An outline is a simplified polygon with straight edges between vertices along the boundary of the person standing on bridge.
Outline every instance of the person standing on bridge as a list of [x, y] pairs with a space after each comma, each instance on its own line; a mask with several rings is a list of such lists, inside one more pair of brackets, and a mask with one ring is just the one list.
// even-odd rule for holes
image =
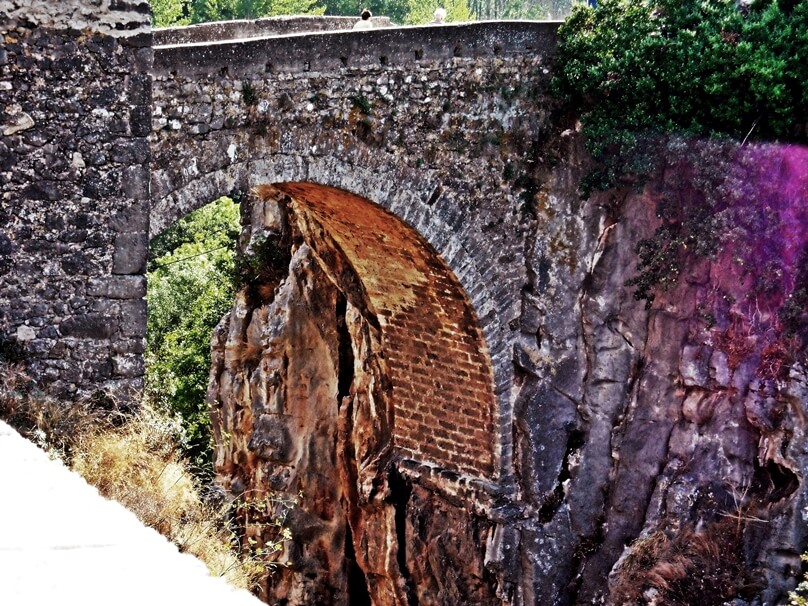
[[440, 7], [435, 10], [433, 19], [429, 24], [444, 24], [445, 20], [447, 16], [447, 12], [444, 8]]
[[373, 29], [373, 26], [370, 20], [372, 15], [371, 11], [367, 8], [364, 8], [360, 15], [360, 19], [353, 27], [354, 31], [355, 30]]

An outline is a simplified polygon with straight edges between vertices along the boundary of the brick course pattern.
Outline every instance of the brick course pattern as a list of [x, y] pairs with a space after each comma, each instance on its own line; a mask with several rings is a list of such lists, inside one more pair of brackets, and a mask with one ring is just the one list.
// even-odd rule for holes
[[310, 184], [279, 184], [276, 189], [292, 196], [301, 212], [310, 214], [315, 224], [322, 226], [345, 256], [363, 284], [370, 313], [375, 315], [384, 336], [384, 350], [393, 386], [394, 442], [400, 455], [418, 461], [430, 462], [473, 477], [491, 477], [495, 474], [493, 421], [495, 408], [492, 367], [478, 322], [468, 299], [451, 271], [427, 242], [392, 214], [348, 192]]

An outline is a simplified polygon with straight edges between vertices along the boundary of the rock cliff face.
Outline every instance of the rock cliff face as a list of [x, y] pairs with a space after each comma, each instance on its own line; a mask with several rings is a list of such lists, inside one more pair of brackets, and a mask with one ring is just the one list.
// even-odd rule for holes
[[[396, 425], [407, 416], [397, 398], [408, 375], [402, 368], [381, 293], [396, 284], [374, 284], [367, 255], [360, 256], [306, 197], [311, 191], [282, 184], [246, 204], [242, 249], [266, 269], [245, 287], [214, 337], [210, 398], [216, 435], [216, 467], [219, 480], [232, 492], [257, 503], [274, 494], [300, 495], [285, 521], [292, 534], [276, 559], [289, 564], [270, 575], [264, 594], [270, 603], [382, 605], [532, 604], [777, 604], [799, 571], [799, 554], [805, 543], [807, 449], [805, 434], [808, 377], [805, 368], [808, 222], [805, 150], [757, 149], [756, 172], [743, 167], [745, 187], [768, 192], [765, 200], [744, 190], [726, 213], [720, 244], [709, 258], [681, 252], [677, 278], [647, 306], [624, 283], [638, 274], [636, 246], [668, 221], [662, 207], [673, 195], [701, 200], [677, 179], [681, 166], [659, 176], [643, 193], [612, 192], [581, 202], [573, 190], [579, 173], [572, 162], [546, 175], [545, 188], [536, 195], [532, 229], [525, 243], [528, 275], [512, 360], [518, 373], [513, 426], [516, 492], [501, 491], [489, 481], [472, 480], [474, 463], [417, 464], [431, 452], [398, 445], [419, 436], [414, 425]], [[238, 517], [245, 534], [261, 544], [275, 537], [271, 514], [246, 507]], [[474, 316], [465, 325], [475, 343]], [[422, 401], [435, 395], [425, 388]]]

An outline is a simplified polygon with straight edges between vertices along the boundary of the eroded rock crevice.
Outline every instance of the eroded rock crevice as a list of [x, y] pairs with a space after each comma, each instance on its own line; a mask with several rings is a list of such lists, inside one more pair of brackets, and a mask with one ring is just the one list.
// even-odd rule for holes
[[389, 499], [394, 508], [395, 516], [395, 525], [397, 548], [396, 561], [404, 583], [404, 591], [407, 601], [405, 606], [419, 606], [417, 594], [412, 585], [413, 581], [408, 565], [407, 544], [407, 508], [412, 492], [412, 488], [396, 470], [392, 469], [389, 477], [390, 493]]

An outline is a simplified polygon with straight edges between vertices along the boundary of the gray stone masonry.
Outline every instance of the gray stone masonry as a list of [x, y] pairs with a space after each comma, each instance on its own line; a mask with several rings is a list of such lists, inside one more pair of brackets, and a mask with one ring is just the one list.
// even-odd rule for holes
[[0, 1], [0, 184], [0, 335], [22, 344], [32, 375], [51, 392], [62, 394], [87, 393], [100, 388], [124, 399], [142, 388], [145, 323], [145, 261], [147, 249], [151, 107], [151, 51], [147, 4], [103, 1], [92, 6], [74, 0], [62, 3]]
[[495, 373], [497, 474], [507, 487], [512, 479], [511, 435], [514, 366], [511, 361], [521, 307], [520, 288], [527, 281], [524, 259], [527, 234], [531, 227], [526, 199], [549, 159], [544, 152], [552, 142], [549, 118], [552, 102], [547, 94], [557, 23], [488, 22], [436, 27], [393, 28], [360, 32], [333, 32], [196, 45], [159, 47], [155, 49], [151, 232], [153, 236], [190, 211], [231, 192], [246, 192], [255, 185], [304, 180], [351, 191], [389, 210], [421, 234], [446, 262], [469, 295], [485, 337]]

